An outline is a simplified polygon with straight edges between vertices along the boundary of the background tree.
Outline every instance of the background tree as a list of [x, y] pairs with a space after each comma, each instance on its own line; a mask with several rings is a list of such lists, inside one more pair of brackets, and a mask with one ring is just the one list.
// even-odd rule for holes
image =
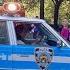
[[43, 19], [44, 19], [44, 0], [40, 0], [40, 18]]
[[23, 4], [26, 10], [26, 16], [29, 17], [27, 16], [34, 17], [37, 15], [40, 16], [38, 15], [40, 11], [39, 12], [40, 6], [39, 1], [41, 0], [21, 0], [21, 1]]
[[[40, 16], [40, 0], [21, 0], [26, 10], [26, 15], [27, 17], [31, 17]], [[44, 0], [44, 19], [46, 19], [49, 23], [52, 17], [53, 15], [54, 17], [54, 11], [55, 7], [54, 7], [56, 3], [55, 4], [55, 0], [51, 1], [53, 0]], [[67, 18], [69, 21], [70, 17], [70, 0], [63, 0], [63, 2], [61, 2], [60, 7], [58, 12], [59, 14], [58, 13], [59, 18], [59, 22], [61, 19]], [[54, 2], [53, 3], [53, 1], [54, 1]], [[56, 19], [56, 18], [55, 17], [55, 19]], [[57, 23], [58, 25], [58, 22]], [[56, 23], [55, 22], [55, 24], [56, 24]]]
[[54, 4], [54, 21], [55, 29], [59, 28], [58, 27], [58, 23], [59, 11], [60, 6], [63, 1], [64, 0], [52, 0]]
[[65, 18], [69, 20], [70, 18], [70, 0], [68, 1], [69, 0], [64, 0], [62, 3], [62, 4], [59, 11], [59, 18], [65, 19], [63, 18]]

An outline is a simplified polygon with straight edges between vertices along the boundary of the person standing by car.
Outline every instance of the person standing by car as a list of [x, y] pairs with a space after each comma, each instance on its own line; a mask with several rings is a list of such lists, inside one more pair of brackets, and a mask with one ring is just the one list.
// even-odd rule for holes
[[70, 29], [69, 27], [68, 39], [69, 43], [70, 41]]
[[61, 35], [64, 39], [68, 40], [68, 35], [69, 37], [68, 33], [69, 34], [68, 22], [67, 19], [64, 19], [62, 22], [63, 27], [60, 34], [61, 34]]
[[50, 24], [49, 25], [53, 28], [55, 29], [54, 23], [54, 19], [52, 17]]
[[59, 24], [59, 31], [58, 31], [60, 35], [63, 27], [62, 23], [60, 26]]

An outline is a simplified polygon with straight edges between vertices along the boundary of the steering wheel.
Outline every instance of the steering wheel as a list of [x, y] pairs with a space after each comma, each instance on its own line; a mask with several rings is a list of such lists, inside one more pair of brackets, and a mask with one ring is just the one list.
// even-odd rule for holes
[[40, 41], [41, 43], [42, 37], [39, 35], [38, 34], [36, 38], [33, 38], [33, 34], [31, 33], [27, 33], [25, 39], [24, 37], [24, 42], [27, 44], [38, 44]]

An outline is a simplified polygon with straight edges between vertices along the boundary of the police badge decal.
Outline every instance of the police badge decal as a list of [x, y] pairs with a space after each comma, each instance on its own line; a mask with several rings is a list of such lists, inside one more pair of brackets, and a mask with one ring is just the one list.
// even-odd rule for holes
[[45, 47], [39, 47], [35, 48], [35, 58], [36, 62], [38, 65], [40, 69], [41, 70], [47, 70], [48, 66], [51, 62], [53, 57], [53, 50], [51, 48]]

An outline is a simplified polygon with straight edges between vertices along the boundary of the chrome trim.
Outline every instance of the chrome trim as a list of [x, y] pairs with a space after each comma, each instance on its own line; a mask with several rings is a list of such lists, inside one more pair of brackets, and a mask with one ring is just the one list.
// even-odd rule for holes
[[17, 45], [16, 41], [16, 37], [14, 28], [13, 21], [7, 21], [7, 25], [9, 37], [10, 41], [10, 45]]

